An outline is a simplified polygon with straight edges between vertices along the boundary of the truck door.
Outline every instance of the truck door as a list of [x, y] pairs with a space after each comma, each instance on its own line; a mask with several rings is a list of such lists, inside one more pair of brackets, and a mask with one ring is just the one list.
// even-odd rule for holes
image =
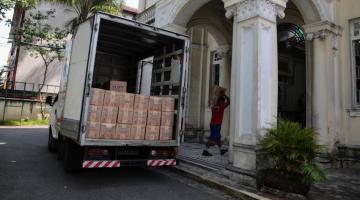
[[185, 124], [184, 113], [186, 105], [187, 85], [188, 61], [189, 57], [188, 48], [188, 41], [185, 41], [184, 47], [178, 48], [173, 44], [171, 52], [168, 50], [169, 46], [163, 48], [163, 53], [153, 58], [153, 63], [154, 65], [152, 70], [153, 76], [151, 86], [151, 95], [164, 96], [170, 96], [176, 98], [176, 119], [175, 124], [177, 124], [176, 129], [177, 139], [179, 142], [182, 140], [184, 127]]
[[88, 82], [87, 77], [91, 77], [88, 74], [88, 68], [93, 65], [94, 60], [92, 55], [95, 50], [96, 52], [96, 45], [98, 25], [96, 18], [92, 17], [87, 20], [79, 25], [75, 31], [72, 41], [72, 46], [70, 62], [66, 89], [66, 93], [64, 109], [64, 120], [61, 126], [62, 134], [74, 139], [74, 140], [78, 140], [81, 127], [81, 115], [83, 107], [83, 101], [84, 97], [89, 91], [87, 84]]

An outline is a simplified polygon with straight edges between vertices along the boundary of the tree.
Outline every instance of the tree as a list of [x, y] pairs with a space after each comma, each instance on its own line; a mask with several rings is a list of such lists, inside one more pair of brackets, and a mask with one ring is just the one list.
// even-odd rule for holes
[[51, 0], [54, 2], [60, 3], [64, 5], [69, 6], [71, 10], [72, 11], [76, 13], [77, 17], [71, 20], [68, 24], [71, 28], [73, 30], [77, 24], [81, 23], [82, 22], [87, 19], [90, 15], [99, 11], [107, 12], [115, 15], [119, 15], [122, 11], [123, 4], [123, 0]]
[[48, 69], [51, 63], [56, 60], [63, 60], [63, 51], [65, 47], [65, 39], [69, 32], [58, 28], [54, 28], [45, 22], [49, 19], [55, 17], [55, 9], [50, 10], [44, 13], [37, 11], [34, 13], [30, 13], [28, 17], [24, 20], [23, 26], [14, 31], [15, 38], [15, 43], [19, 46], [23, 46], [29, 53], [30, 51], [30, 56], [37, 58], [41, 58], [45, 66], [45, 70], [43, 76], [42, 83], [38, 89], [38, 98], [41, 106], [41, 110], [42, 118], [45, 118], [45, 114], [41, 92], [45, 84], [47, 76]]
[[6, 12], [11, 9], [15, 7], [16, 4], [22, 8], [27, 9], [33, 7], [37, 2], [38, 4], [38, 0], [1, 0], [0, 3], [0, 21], [4, 20]]

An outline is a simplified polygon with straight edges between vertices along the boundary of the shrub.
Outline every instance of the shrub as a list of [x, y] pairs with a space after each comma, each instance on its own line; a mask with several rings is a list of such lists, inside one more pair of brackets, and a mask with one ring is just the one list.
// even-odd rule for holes
[[323, 147], [317, 144], [316, 138], [317, 132], [312, 128], [303, 128], [297, 123], [284, 120], [279, 120], [277, 126], [269, 129], [267, 133], [260, 143], [260, 148], [266, 155], [270, 157], [273, 163], [273, 168], [286, 174], [301, 174], [301, 181], [305, 184], [312, 184], [324, 180], [325, 176], [316, 161], [316, 157]]

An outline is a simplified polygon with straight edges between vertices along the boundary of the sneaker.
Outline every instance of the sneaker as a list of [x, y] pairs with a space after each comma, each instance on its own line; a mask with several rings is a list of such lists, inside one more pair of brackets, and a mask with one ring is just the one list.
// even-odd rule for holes
[[229, 151], [226, 149], [221, 149], [220, 152], [221, 155], [223, 155]]
[[206, 150], [204, 150], [202, 154], [204, 156], [211, 156], [213, 155]]

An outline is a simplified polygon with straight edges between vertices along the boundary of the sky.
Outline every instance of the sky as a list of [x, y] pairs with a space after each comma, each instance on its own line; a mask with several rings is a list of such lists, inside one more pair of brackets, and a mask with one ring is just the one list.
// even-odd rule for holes
[[138, 8], [138, 6], [139, 0], [125, 0], [125, 4], [130, 7], [137, 8]]
[[[9, 35], [10, 27], [6, 25], [7, 24], [3, 21], [1, 21], [0, 24], [0, 68], [2, 68], [5, 63], [6, 65], [6, 63], [8, 56], [9, 50], [10, 52], [11, 45], [12, 44], [8, 43], [8, 39]], [[6, 18], [12, 18], [13, 12], [14, 11], [10, 11], [6, 13]]]
[[[8, 39], [9, 35], [10, 27], [5, 24], [6, 23], [2, 21], [1, 23], [0, 21], [0, 69], [5, 65], [8, 58], [9, 50], [10, 52], [11, 45], [12, 44], [8, 43]], [[139, 0], [125, 0], [125, 4], [130, 7], [137, 8], [138, 8], [138, 6]], [[6, 13], [6, 18], [12, 18], [13, 12], [14, 11], [10, 11]]]

